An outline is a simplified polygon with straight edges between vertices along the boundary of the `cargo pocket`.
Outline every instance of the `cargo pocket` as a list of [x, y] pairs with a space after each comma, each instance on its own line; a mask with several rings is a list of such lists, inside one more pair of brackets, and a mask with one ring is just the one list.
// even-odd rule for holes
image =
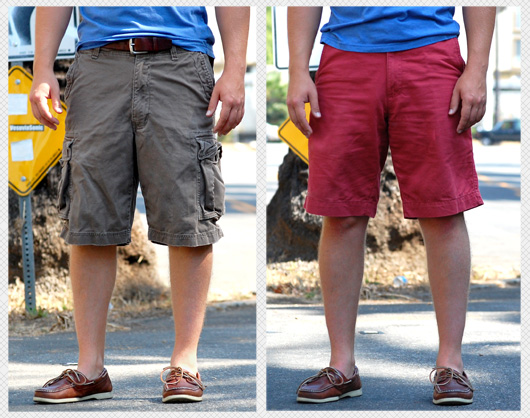
[[71, 171], [70, 162], [72, 155], [72, 146], [75, 139], [71, 137], [66, 137], [63, 143], [62, 158], [60, 159], [61, 169], [61, 176], [58, 187], [58, 195], [57, 206], [60, 218], [67, 220], [70, 209], [70, 199]]
[[222, 145], [217, 141], [212, 133], [210, 131], [203, 133], [197, 133], [195, 137], [198, 144], [198, 160], [200, 169], [198, 175], [198, 203], [200, 208], [199, 219], [203, 220], [210, 219], [218, 220], [224, 212], [224, 198], [225, 188], [220, 169], [220, 161], [222, 153]]

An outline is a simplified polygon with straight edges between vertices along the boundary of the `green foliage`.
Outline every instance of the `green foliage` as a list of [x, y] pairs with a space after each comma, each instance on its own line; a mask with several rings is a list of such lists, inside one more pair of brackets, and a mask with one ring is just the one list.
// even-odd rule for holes
[[286, 101], [287, 89], [287, 85], [282, 83], [280, 73], [276, 71], [267, 73], [267, 122], [274, 125], [280, 125], [288, 116]]
[[32, 311], [26, 311], [26, 316], [31, 319], [43, 318], [48, 316], [48, 312], [47, 310], [43, 308], [37, 307], [38, 308]]

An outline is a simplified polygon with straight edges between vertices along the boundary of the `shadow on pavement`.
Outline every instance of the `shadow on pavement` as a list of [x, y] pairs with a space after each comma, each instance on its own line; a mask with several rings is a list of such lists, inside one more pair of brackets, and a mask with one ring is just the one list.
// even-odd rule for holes
[[206, 386], [203, 403], [165, 404], [161, 402], [162, 385], [159, 375], [163, 367], [168, 366], [174, 339], [172, 317], [151, 318], [131, 321], [131, 330], [107, 333], [106, 365], [114, 386], [114, 399], [58, 405], [34, 404], [32, 400], [33, 390], [68, 367], [65, 363], [77, 361], [77, 342], [74, 333], [51, 334], [35, 338], [11, 338], [9, 348], [10, 371], [9, 376], [9, 411], [180, 411], [254, 411], [256, 407], [256, 324], [255, 306], [250, 305], [234, 309], [218, 310], [209, 308], [199, 348], [199, 366], [203, 382]]

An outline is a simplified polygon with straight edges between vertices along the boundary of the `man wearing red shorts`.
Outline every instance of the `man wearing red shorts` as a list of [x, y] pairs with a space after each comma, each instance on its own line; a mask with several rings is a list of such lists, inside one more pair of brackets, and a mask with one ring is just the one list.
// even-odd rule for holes
[[[290, 118], [309, 139], [309, 185], [305, 206], [308, 212], [324, 216], [319, 253], [319, 264], [326, 320], [331, 347], [330, 365], [301, 383], [297, 401], [319, 403], [362, 395], [361, 383], [354, 355], [355, 326], [364, 264], [364, 238], [369, 217], [375, 216], [379, 193], [379, 177], [390, 146], [399, 183], [405, 218], [419, 218], [427, 253], [428, 268], [439, 333], [439, 351], [432, 375], [434, 404], [470, 404], [473, 400], [473, 388], [464, 370], [461, 348], [466, 315], [470, 270], [470, 248], [463, 212], [482, 204], [473, 158], [470, 127], [483, 118], [486, 101], [486, 73], [495, 17], [495, 8], [463, 7], [468, 45], [467, 66], [461, 57], [458, 44], [459, 25], [453, 19], [454, 7], [332, 7], [330, 21], [322, 29], [322, 41], [325, 45], [315, 83], [310, 78], [308, 68], [310, 55], [321, 17], [321, 7], [289, 8], [288, 25], [290, 57], [288, 103]], [[311, 123], [306, 122], [304, 106], [308, 101], [311, 105]]]

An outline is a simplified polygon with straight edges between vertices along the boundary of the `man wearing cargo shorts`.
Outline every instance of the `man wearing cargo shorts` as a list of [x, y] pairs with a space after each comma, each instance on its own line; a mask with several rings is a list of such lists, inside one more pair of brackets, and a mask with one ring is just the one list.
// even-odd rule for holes
[[[322, 28], [322, 41], [325, 45], [315, 83], [310, 78], [308, 68], [310, 54], [321, 17], [321, 8], [289, 8], [288, 25], [290, 57], [288, 103], [290, 118], [309, 139], [309, 183], [305, 206], [308, 212], [324, 216], [319, 252], [319, 265], [326, 320], [331, 346], [330, 366], [303, 381], [297, 392], [297, 401], [319, 403], [362, 395], [362, 388], [354, 354], [355, 327], [364, 263], [364, 240], [368, 219], [375, 216], [379, 192], [379, 176], [390, 146], [399, 183], [405, 218], [419, 218], [427, 253], [428, 269], [439, 332], [439, 352], [431, 376], [434, 385], [433, 402], [437, 404], [470, 404], [473, 400], [473, 388], [464, 370], [461, 349], [466, 313], [470, 271], [469, 240], [462, 212], [482, 204], [473, 158], [470, 127], [484, 116], [486, 101], [486, 72], [496, 8], [463, 7], [468, 45], [467, 66], [460, 55], [458, 43], [459, 25], [453, 19], [454, 7], [332, 7], [330, 22]], [[311, 106], [310, 125], [305, 118], [304, 105], [308, 101]]]
[[[71, 246], [70, 267], [79, 355], [77, 370], [68, 369], [35, 392], [34, 401], [56, 403], [112, 398], [112, 385], [104, 365], [105, 330], [108, 307], [116, 276], [116, 246], [129, 244], [138, 182], [145, 200], [150, 241], [169, 246], [171, 289], [175, 330], [175, 343], [169, 365], [162, 372], [164, 402], [201, 401], [204, 387], [198, 371], [197, 348], [203, 322], [212, 264], [212, 245], [223, 236], [217, 222], [224, 210], [224, 188], [220, 171], [221, 146], [214, 133], [225, 135], [241, 121], [244, 111], [244, 80], [249, 19], [249, 7], [216, 7], [216, 15], [225, 54], [224, 72], [214, 87], [213, 68], [213, 35], [207, 25], [205, 7], [82, 7], [76, 58], [68, 71], [65, 98], [68, 108], [59, 195], [59, 214], [65, 223], [62, 236]], [[53, 111], [60, 113], [59, 87], [53, 72], [53, 63], [72, 12], [72, 7], [38, 8], [36, 24], [36, 48], [33, 85], [30, 97], [34, 116], [52, 130], [59, 123], [48, 107], [47, 100], [51, 99]], [[220, 100], [222, 104], [219, 120], [214, 127], [213, 115]]]

